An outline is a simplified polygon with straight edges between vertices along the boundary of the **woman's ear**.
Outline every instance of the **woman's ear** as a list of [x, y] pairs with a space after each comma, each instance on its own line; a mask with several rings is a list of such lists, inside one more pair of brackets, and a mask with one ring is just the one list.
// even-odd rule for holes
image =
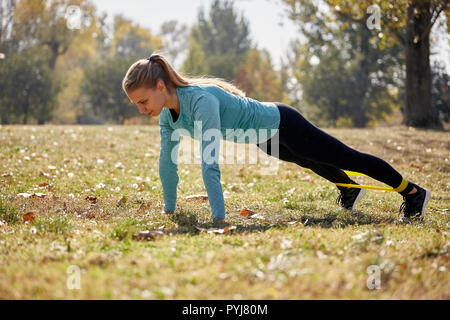
[[165, 91], [166, 87], [165, 86], [164, 81], [160, 80], [158, 81], [156, 86], [158, 90], [162, 92]]

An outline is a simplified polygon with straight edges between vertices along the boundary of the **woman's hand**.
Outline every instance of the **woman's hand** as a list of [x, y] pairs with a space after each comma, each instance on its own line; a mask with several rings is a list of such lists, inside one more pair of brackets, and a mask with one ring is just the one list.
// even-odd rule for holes
[[171, 211], [169, 210], [163, 209], [162, 214], [167, 215], [173, 215], [175, 211]]

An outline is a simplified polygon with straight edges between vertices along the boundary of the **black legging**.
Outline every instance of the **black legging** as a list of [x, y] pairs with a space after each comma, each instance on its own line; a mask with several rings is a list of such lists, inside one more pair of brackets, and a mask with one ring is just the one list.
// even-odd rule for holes
[[[385, 161], [375, 156], [365, 153], [360, 152], [348, 146], [320, 129], [304, 118], [299, 111], [292, 107], [283, 103], [275, 102], [280, 112], [280, 125], [277, 133], [279, 141], [279, 159], [286, 161], [295, 163], [303, 167], [308, 168], [317, 174], [334, 183], [354, 183], [343, 170], [355, 171], [365, 174], [394, 188], [398, 188], [403, 179], [401, 174]], [[272, 154], [272, 140], [276, 141], [275, 137], [267, 141], [256, 145], [271, 156]], [[342, 190], [345, 187], [337, 187]]]

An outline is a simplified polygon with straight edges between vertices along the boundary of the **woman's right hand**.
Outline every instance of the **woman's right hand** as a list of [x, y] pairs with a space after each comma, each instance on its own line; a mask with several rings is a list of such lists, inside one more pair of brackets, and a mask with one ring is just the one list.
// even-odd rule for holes
[[174, 211], [170, 211], [170, 210], [163, 209], [162, 214], [166, 215], [170, 215], [174, 214]]

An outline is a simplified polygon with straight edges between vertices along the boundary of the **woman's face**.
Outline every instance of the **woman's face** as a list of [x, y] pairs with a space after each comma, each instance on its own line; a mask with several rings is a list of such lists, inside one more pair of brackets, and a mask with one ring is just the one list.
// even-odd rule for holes
[[138, 106], [140, 113], [155, 117], [159, 115], [166, 103], [166, 89], [164, 84], [161, 80], [157, 84], [156, 88], [151, 89], [147, 88], [143, 88], [136, 89], [128, 93], [129, 98]]

